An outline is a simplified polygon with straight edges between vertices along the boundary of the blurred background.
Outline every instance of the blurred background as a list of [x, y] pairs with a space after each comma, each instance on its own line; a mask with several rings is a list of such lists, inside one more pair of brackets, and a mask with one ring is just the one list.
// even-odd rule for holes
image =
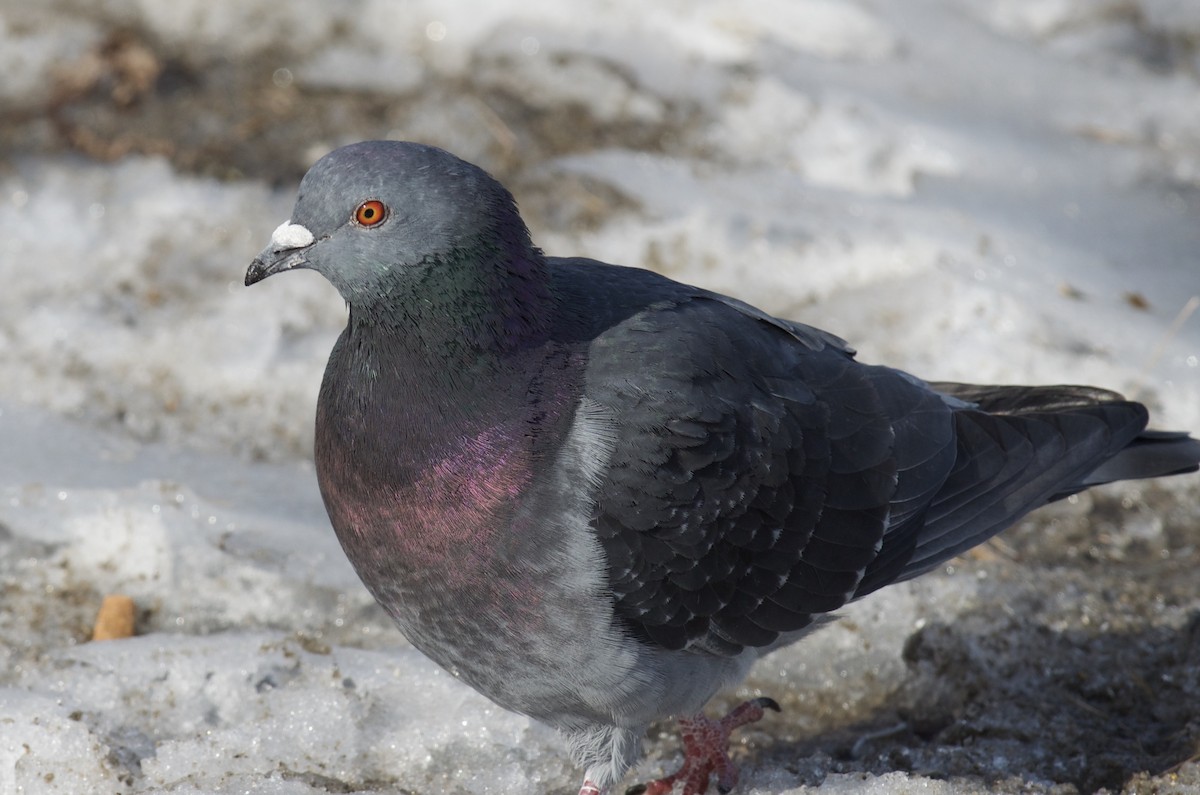
[[[326, 151], [357, 140], [394, 137], [439, 145], [488, 169], [514, 192], [537, 243], [553, 255], [583, 255], [657, 270], [846, 336], [865, 360], [898, 366], [935, 380], [1097, 383], [1148, 402], [1159, 426], [1200, 430], [1200, 8], [1197, 0], [843, 0], [496, 2], [143, 0], [0, 2], [0, 627], [0, 792], [565, 792], [579, 782], [554, 734], [491, 706], [414, 655], [358, 585], [326, 524], [309, 463], [315, 391], [346, 312], [333, 288], [310, 272], [244, 289], [244, 269], [289, 212], [299, 178]], [[783, 718], [746, 733], [744, 791], [779, 793], [809, 787], [966, 792], [1166, 791], [1199, 784], [1200, 594], [1195, 586], [1200, 490], [1195, 477], [1088, 493], [1034, 517], [970, 560], [857, 605], [845, 622], [764, 662], [741, 692], [768, 692], [787, 706]], [[135, 598], [138, 638], [86, 644], [101, 596], [119, 591]], [[668, 731], [653, 736], [644, 775], [670, 767], [678, 742]]]

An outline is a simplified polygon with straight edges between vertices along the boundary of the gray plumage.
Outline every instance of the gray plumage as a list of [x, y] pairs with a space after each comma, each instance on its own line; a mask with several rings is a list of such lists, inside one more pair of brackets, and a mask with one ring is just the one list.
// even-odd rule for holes
[[[1195, 470], [1200, 444], [1185, 435], [1146, 431], [1146, 408], [1108, 391], [1084, 387], [1012, 387], [927, 383], [894, 369], [858, 363], [843, 340], [815, 328], [769, 316], [743, 303], [642, 270], [543, 255], [532, 243], [509, 193], [481, 170], [431, 146], [370, 141], [334, 151], [305, 175], [293, 216], [249, 268], [247, 285], [294, 266], [316, 269], [333, 283], [350, 305], [350, 319], [329, 360], [318, 404], [316, 464], [331, 522], [363, 581], [414, 645], [500, 704], [563, 729], [590, 780], [605, 789], [635, 762], [647, 723], [664, 716], [693, 714], [720, 688], [739, 679], [760, 655], [794, 640], [844, 604], [890, 583], [911, 578], [983, 541], [1038, 506], [1101, 482]], [[359, 210], [379, 201], [383, 218]]]

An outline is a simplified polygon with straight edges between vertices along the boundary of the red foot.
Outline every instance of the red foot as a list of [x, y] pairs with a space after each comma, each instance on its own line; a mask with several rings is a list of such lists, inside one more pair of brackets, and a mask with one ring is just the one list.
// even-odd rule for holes
[[599, 788], [596, 784], [589, 780], [586, 779], [580, 790], [578, 795], [604, 795], [604, 791]]
[[717, 774], [717, 789], [722, 794], [731, 792], [737, 783], [738, 773], [727, 754], [730, 733], [740, 726], [760, 720], [764, 714], [764, 708], [780, 711], [779, 705], [772, 699], [763, 697], [743, 703], [719, 721], [701, 715], [679, 720], [685, 753], [685, 758], [680, 770], [664, 778], [629, 788], [625, 795], [668, 795], [677, 782], [683, 781], [683, 795], [703, 795], [713, 774]]

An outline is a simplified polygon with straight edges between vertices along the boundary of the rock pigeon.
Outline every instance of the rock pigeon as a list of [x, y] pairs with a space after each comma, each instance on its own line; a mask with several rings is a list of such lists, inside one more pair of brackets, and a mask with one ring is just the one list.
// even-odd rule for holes
[[339, 148], [318, 161], [303, 178], [293, 213], [249, 267], [246, 285], [297, 267], [313, 269], [332, 282], [349, 305], [349, 321], [331, 353], [318, 398], [314, 452], [321, 493], [338, 538], [365, 585], [417, 648], [500, 705], [561, 729], [586, 776], [580, 795], [606, 794], [636, 761], [648, 723], [680, 716], [687, 753], [681, 771], [639, 791], [702, 793], [713, 775], [722, 793], [736, 786], [736, 771], [726, 755], [729, 731], [778, 706], [760, 698], [717, 720], [698, 714], [714, 692], [741, 679], [756, 659], [805, 635], [844, 605], [891, 583], [908, 580], [984, 541], [1035, 508], [1100, 483], [1197, 470], [1200, 443], [1183, 433], [1146, 431], [1147, 409], [1103, 389], [928, 383], [899, 370], [860, 363], [842, 338], [648, 271], [585, 259], [549, 257], [533, 244], [511, 194], [483, 170], [431, 145], [377, 140]]

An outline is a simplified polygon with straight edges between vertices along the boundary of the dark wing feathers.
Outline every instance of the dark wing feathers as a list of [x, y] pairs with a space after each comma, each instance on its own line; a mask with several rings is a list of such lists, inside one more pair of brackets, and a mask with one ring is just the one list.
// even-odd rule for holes
[[1034, 507], [1099, 482], [1106, 465], [1118, 478], [1186, 470], [1200, 460], [1200, 443], [1183, 435], [1144, 432], [1146, 409], [1111, 392], [1083, 387], [1002, 387], [925, 383], [897, 370], [857, 364], [842, 340], [809, 327], [772, 318], [745, 304], [690, 290], [628, 315], [591, 341], [585, 388], [589, 398], [607, 407], [617, 419], [615, 449], [598, 491], [594, 526], [608, 562], [616, 614], [636, 637], [666, 648], [735, 654], [747, 646], [765, 646], [878, 587], [914, 576], [983, 541]]
[[1121, 418], [1109, 410], [1129, 405], [1117, 403], [1072, 410], [1067, 414], [1035, 414], [1024, 416], [991, 415], [975, 410], [955, 411], [956, 451], [954, 467], [922, 512], [921, 521], [889, 532], [884, 548], [868, 568], [857, 595], [864, 595], [884, 585], [916, 576], [989, 538], [1026, 512], [1048, 501], [1063, 484], [1078, 482], [1091, 468], [1143, 422], [1134, 411], [1125, 410]]
[[[700, 297], [637, 315], [592, 342], [586, 388], [589, 398], [608, 406], [619, 419], [617, 444], [599, 494], [596, 533], [609, 558], [609, 578], [619, 615], [638, 636], [674, 650], [691, 644], [724, 654], [769, 643], [848, 601], [881, 545], [901, 467], [927, 465], [951, 439], [949, 430], [922, 430], [919, 418], [901, 426], [908, 458], [896, 458], [894, 418], [932, 416], [941, 401], [918, 383], [885, 369], [858, 366], [837, 340], [810, 334], [795, 338], [799, 325], [768, 322], [733, 305]], [[920, 489], [905, 482], [903, 495], [914, 500]], [[942, 404], [940, 425], [949, 425], [950, 411]]]

